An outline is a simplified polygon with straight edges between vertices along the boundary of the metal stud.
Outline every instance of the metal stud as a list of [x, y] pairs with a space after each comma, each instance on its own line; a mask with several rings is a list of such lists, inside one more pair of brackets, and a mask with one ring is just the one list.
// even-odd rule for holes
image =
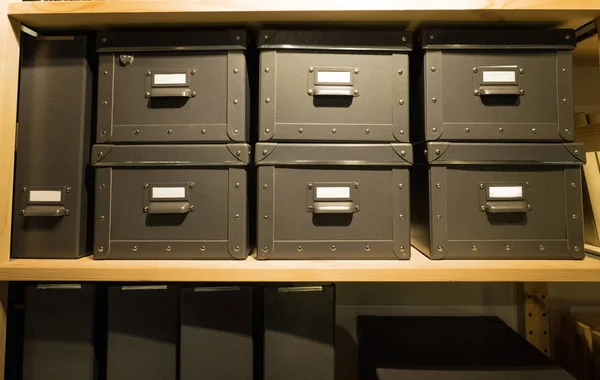
[[565, 37], [568, 41], [571, 37], [571, 36], [567, 34]]
[[480, 94], [479, 90], [474, 90], [474, 93], [473, 91], [474, 96], [479, 96]]
[[194, 205], [190, 205], [189, 207], [189, 211], [192, 212], [196, 211], [195, 210], [195, 206]]
[[234, 99], [233, 102], [233, 104], [238, 104], [238, 99]]
[[22, 187], [22, 190], [21, 188], [22, 192], [26, 192], [27, 190], [27, 188], [26, 187]]
[[357, 68], [355, 68], [354, 71], [355, 74], [359, 74], [359, 69]]
[[140, 134], [140, 130], [135, 130], [134, 133], [135, 135], [139, 135]]
[[564, 104], [568, 103], [568, 100], [565, 98], [563, 98], [562, 101]]
[[433, 35], [429, 35], [429, 39], [432, 40], [436, 37]]
[[105, 217], [104, 216], [100, 216], [100, 219], [99, 217], [100, 221], [104, 221], [105, 219]]
[[434, 72], [436, 71], [436, 68], [435, 67], [431, 67], [431, 71]]
[[465, 128], [465, 132], [468, 133], [470, 133], [470, 128]]
[[23, 209], [21, 210], [20, 211], [20, 215], [24, 215], [25, 214], [25, 210]]
[[202, 252], [206, 251], [206, 248], [203, 244], [200, 248], [200, 249]]
[[151, 94], [149, 93], [151, 92], [146, 92], [145, 95], [146, 98], [149, 98]]
[[240, 187], [240, 183], [236, 183], [235, 186], [235, 188], [239, 188]]
[[263, 150], [262, 153], [263, 156], [266, 156], [268, 152], [267, 150]]
[[577, 219], [577, 215], [575, 214], [573, 214], [572, 217], [573, 219]]
[[574, 246], [574, 249], [577, 253], [579, 250], [579, 246]]
[[539, 249], [542, 251], [546, 250], [545, 249], [545, 246], [544, 245], [540, 245]]
[[436, 149], [435, 152], [436, 155], [440, 155], [441, 153], [442, 152], [438, 149]]
[[69, 209], [65, 209], [65, 215], [70, 215], [70, 210]]
[[354, 95], [357, 96], [359, 95], [359, 91], [358, 90], [354, 90]]
[[102, 104], [103, 106], [107, 106], [108, 102], [107, 101], [103, 101]]
[[365, 249], [365, 251], [369, 252], [371, 249], [371, 247], [370, 246], [366, 246]]
[[355, 206], [354, 210], [355, 208], [355, 212], [357, 212], [361, 209], [360, 208], [359, 206]]
[[406, 156], [406, 152], [405, 151], [401, 151], [400, 154], [403, 158], [404, 157]]
[[108, 40], [106, 38], [102, 38], [102, 42], [104, 43]]
[[101, 131], [101, 136], [105, 136], [107, 132], [108, 131], [105, 130]]
[[511, 248], [508, 244], [505, 248], [506, 251], [510, 251], [511, 249]]
[[399, 189], [403, 189], [403, 184], [399, 184], [398, 187]]
[[237, 74], [239, 70], [237, 68], [232, 71], [234, 72], [232, 73]]
[[531, 187], [531, 184], [528, 180], [526, 183], [526, 187]]
[[577, 155], [579, 155], [579, 150], [574, 150], [574, 154]]
[[403, 245], [400, 245], [399, 247], [401, 252], [404, 252], [405, 248]]
[[268, 215], [264, 215], [263, 218], [263, 220], [268, 220]]
[[309, 189], [307, 190], [311, 190], [313, 186], [311, 185], [313, 184], [308, 184], [307, 188]]
[[432, 128], [432, 132], [435, 133], [437, 133], [437, 128]]
[[436, 187], [437, 189], [441, 189], [441, 184], [440, 183], [436, 183]]
[[103, 75], [106, 76], [108, 73], [108, 71], [103, 71]]
[[146, 72], [146, 76], [151, 76], [151, 71], [147, 71], [149, 72]]
[[533, 134], [537, 134], [537, 129], [536, 128], [532, 128], [532, 132]]
[[441, 252], [443, 251], [443, 247], [440, 245], [438, 245], [437, 249], [440, 253]]
[[171, 250], [171, 246], [167, 246], [166, 249], [167, 252], [170, 252]]
[[571, 133], [571, 130], [569, 129], [565, 129], [565, 133], [568, 135], [572, 134]]
[[300, 252], [301, 252], [303, 248], [302, 247], [300, 244], [297, 248], [297, 251]]
[[234, 219], [238, 220], [239, 218], [239, 214], [235, 214], [234, 217]]
[[472, 69], [473, 73], [477, 73], [478, 71], [478, 67], [477, 69], [476, 67]]
[[483, 190], [485, 189], [485, 185], [482, 183], [480, 183], [479, 186], [480, 189]]
[[437, 218], [438, 221], [441, 221], [442, 217], [439, 213], [436, 218]]
[[265, 73], [269, 73], [270, 69], [268, 68], [266, 68], [264, 69]]
[[503, 133], [504, 131], [504, 129], [502, 128], [500, 128], [498, 129], [499, 133]]
[[433, 104], [434, 103], [438, 102], [437, 101], [437, 100], [434, 96], [432, 99]]
[[170, 129], [167, 131], [168, 136], [169, 135], [171, 135], [173, 131]]
[[313, 211], [313, 207], [311, 206], [309, 206], [308, 209], [308, 211], [312, 212]]
[[314, 72], [314, 67], [309, 67], [309, 71], [310, 73]]
[[315, 92], [314, 91], [313, 89], [309, 89], [308, 92], [309, 95], [311, 95]]
[[137, 246], [133, 246], [132, 248], [132, 252], [133, 250], [134, 252], [138, 250], [138, 247]]
[[195, 75], [196, 73], [196, 69], [192, 69], [191, 71], [191, 75]]
[[573, 182], [572, 184], [571, 182], [571, 187], [575, 188], [576, 186], [577, 185]]
[[97, 252], [103, 252], [104, 250], [105, 249], [101, 246], [100, 247], [99, 246], [97, 250], [99, 251]]
[[298, 131], [299, 134], [302, 134], [303, 132], [303, 128], [299, 128]]
[[195, 186], [195, 182], [191, 182], [188, 187], [191, 189], [193, 189]]
[[403, 70], [399, 69], [401, 70], [398, 70], [398, 74], [401, 75], [403, 74]]
[[240, 40], [240, 36], [238, 35], [236, 35], [235, 38], [236, 40]]
[[268, 251], [268, 247], [266, 246], [265, 245], [262, 249], [263, 252], [267, 252]]
[[334, 245], [331, 246], [331, 251], [336, 251], [336, 246]]
[[483, 205], [481, 205], [480, 208], [481, 211], [486, 211], [486, 207]]
[[239, 132], [238, 128], [237, 130], [236, 128], [233, 132], [236, 136]]
[[567, 71], [566, 67], [565, 69], [564, 67], [562, 70], [563, 73], [566, 73]]
[[270, 132], [270, 128], [269, 130], [268, 128], [264, 130], [264, 134], [269, 134]]
[[371, 130], [370, 132], [370, 129], [366, 129], [365, 132], [366, 134], [370, 134]]
[[97, 156], [100, 157], [104, 154], [103, 153], [101, 150], [100, 152], [98, 152]]
[[401, 130], [399, 131], [400, 135], [404, 135], [404, 130]]
[[266, 184], [263, 185], [263, 190], [267, 190], [268, 189], [268, 185]]
[[240, 250], [240, 246], [236, 246], [235, 249], [235, 251], [239, 251]]
[[471, 249], [472, 249], [472, 251], [476, 252], [477, 250], [477, 248], [474, 244]]
[[399, 219], [403, 220], [404, 219], [404, 215], [402, 214], [400, 214], [399, 217]]
[[149, 209], [147, 206], [143, 208], [143, 212], [145, 213], [148, 213]]
[[105, 184], [101, 184], [100, 187], [101, 190], [104, 190], [105, 188]]
[[399, 100], [399, 104], [402, 105], [404, 105], [404, 100], [400, 99], [402, 100]]
[[532, 206], [529, 204], [527, 204], [527, 208], [529, 212], [530, 211], [532, 210]]
[[265, 103], [270, 103], [270, 98], [266, 98], [265, 101]]
[[520, 68], [519, 71], [520, 74], [524, 74], [524, 69], [522, 68]]
[[192, 91], [191, 96], [192, 97], [196, 97], [196, 91]]
[[333, 135], [334, 133], [335, 135], [337, 131], [334, 127], [332, 130]]
[[144, 190], [145, 189], [148, 189], [149, 188], [149, 184], [147, 183], [143, 185]]
[[202, 135], [206, 134], [206, 130], [204, 129], [202, 129], [201, 132], [201, 134], [204, 134]]

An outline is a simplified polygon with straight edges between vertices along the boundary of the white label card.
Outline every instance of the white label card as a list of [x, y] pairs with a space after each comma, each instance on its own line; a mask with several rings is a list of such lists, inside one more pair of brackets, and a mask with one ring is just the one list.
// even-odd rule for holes
[[154, 74], [154, 84], [159, 85], [185, 85], [187, 82], [187, 73], [174, 73], [172, 74]]
[[516, 83], [516, 71], [483, 71], [483, 83]]
[[488, 189], [488, 198], [493, 199], [518, 199], [523, 197], [523, 186], [490, 186]]
[[185, 187], [152, 187], [152, 199], [175, 199], [180, 198], [185, 199]]
[[316, 187], [316, 197], [319, 199], [350, 199], [350, 187]]
[[339, 72], [333, 71], [318, 71], [317, 74], [317, 79], [316, 77], [318, 83], [325, 83], [346, 84], [351, 84], [351, 73], [348, 71], [343, 71]]
[[31, 190], [29, 193], [29, 202], [61, 202], [62, 194], [61, 190]]

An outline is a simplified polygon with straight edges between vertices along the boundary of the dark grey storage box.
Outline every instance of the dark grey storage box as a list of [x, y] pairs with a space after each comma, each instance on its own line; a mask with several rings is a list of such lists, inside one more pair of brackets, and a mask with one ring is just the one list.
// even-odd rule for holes
[[432, 259], [580, 259], [584, 257], [581, 166], [586, 161], [583, 144], [545, 144], [509, 143], [503, 144], [465, 143], [449, 143], [437, 142], [426, 144], [426, 158], [430, 165], [416, 165], [411, 169], [412, 232], [412, 244]]
[[98, 86], [98, 104], [97, 143], [208, 142], [246, 142], [249, 137], [249, 115], [248, 78], [244, 53], [246, 46], [246, 33], [242, 30], [200, 31], [196, 30], [146, 31], [132, 31], [104, 32], [97, 35], [96, 48], [100, 55]]
[[25, 315], [23, 365], [23, 380], [96, 380], [96, 357], [94, 349], [95, 304], [95, 286], [87, 284], [30, 284], [25, 287]]
[[92, 74], [87, 58], [88, 40], [83, 36], [40, 37], [35, 38], [23, 33], [21, 40], [22, 59], [21, 68], [14, 190], [12, 239], [11, 257], [16, 258], [78, 258], [91, 251], [87, 236], [88, 199], [86, 177], [89, 160], [92, 95]]
[[260, 32], [258, 42], [260, 53], [260, 106], [259, 139], [263, 141], [330, 141], [409, 142], [409, 69], [408, 54], [412, 48], [411, 33], [394, 30], [381, 31], [365, 30], [266, 30]]
[[108, 331], [107, 354], [107, 380], [130, 380], [135, 379], [158, 380], [177, 380], [177, 356], [179, 315], [179, 290], [177, 286], [157, 285], [132, 285], [130, 286], [109, 286], [108, 291]]
[[448, 29], [444, 30], [423, 30], [419, 36], [423, 54], [415, 56], [415, 72], [422, 83], [415, 87], [412, 132], [413, 141], [503, 140], [508, 141], [574, 141], [573, 108], [572, 51], [576, 44], [575, 31], [568, 29], [544, 30], [467, 30]]
[[335, 288], [332, 284], [324, 286], [306, 286], [272, 287], [264, 288], [264, 380], [304, 380], [308, 379], [333, 380], [335, 372]]
[[246, 166], [249, 162], [250, 146], [241, 144], [155, 145], [95, 145], [92, 150], [93, 164], [96, 168], [96, 198], [94, 230], [94, 259], [245, 259], [248, 254]]
[[212, 287], [208, 286], [183, 288], [181, 292], [181, 317], [179, 358], [180, 368], [179, 380], [211, 380], [215, 379], [224, 380], [253, 380], [253, 306], [252, 287], [224, 286]]
[[407, 144], [309, 144], [258, 143], [256, 147], [256, 163], [258, 167], [258, 250], [258, 259], [410, 259], [410, 235], [409, 166], [412, 161], [412, 146]]

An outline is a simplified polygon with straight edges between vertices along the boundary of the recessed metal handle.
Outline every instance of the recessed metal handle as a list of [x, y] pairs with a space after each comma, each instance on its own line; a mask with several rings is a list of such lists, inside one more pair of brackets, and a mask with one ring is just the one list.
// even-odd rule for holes
[[314, 96], [356, 96], [359, 94], [350, 86], [316, 86], [313, 93]]
[[486, 212], [491, 213], [525, 213], [529, 211], [528, 204], [524, 201], [488, 201], [484, 207]]
[[56, 205], [30, 205], [25, 208], [23, 212], [23, 216], [30, 217], [61, 217], [66, 215], [67, 211], [64, 206]]
[[313, 213], [320, 214], [327, 214], [331, 213], [340, 214], [347, 214], [356, 212], [356, 208], [352, 202], [315, 202], [312, 209]]
[[192, 97], [192, 93], [191, 89], [187, 88], [181, 88], [175, 87], [171, 88], [165, 87], [160, 88], [152, 88], [149, 93], [149, 97], [179, 97], [190, 98]]
[[187, 202], [150, 202], [148, 208], [148, 214], [185, 214], [190, 212], [190, 204]]
[[497, 86], [483, 86], [479, 87], [478, 92], [478, 96], [492, 96], [497, 95], [501, 96], [506, 95], [514, 95], [518, 96], [522, 94], [518, 86], [507, 86], [499, 85]]

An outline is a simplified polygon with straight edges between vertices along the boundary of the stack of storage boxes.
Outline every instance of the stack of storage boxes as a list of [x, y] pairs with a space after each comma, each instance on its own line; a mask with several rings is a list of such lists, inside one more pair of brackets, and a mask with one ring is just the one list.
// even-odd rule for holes
[[99, 55], [97, 135], [91, 161], [96, 168], [96, 189], [94, 244], [94, 259], [244, 259], [248, 256], [246, 167], [250, 158], [248, 118], [248, 78], [244, 53], [246, 46], [246, 33], [240, 30], [214, 31], [141, 31], [111, 32], [98, 34], [96, 47]]
[[420, 35], [421, 53], [414, 59], [421, 83], [414, 87], [413, 142], [426, 141], [418, 150], [421, 163], [414, 168], [412, 179], [413, 222], [412, 226], [413, 244], [432, 259], [561, 259], [584, 258], [582, 218], [581, 166], [585, 159], [583, 144], [574, 144], [572, 70], [571, 51], [576, 44], [574, 30], [552, 30], [424, 30]]
[[264, 30], [258, 36], [258, 47], [260, 52], [259, 141], [256, 147], [255, 161], [258, 166], [258, 227], [258, 259], [406, 259], [410, 258], [409, 215], [409, 178], [408, 167], [412, 161], [412, 150], [409, 141], [409, 53], [412, 46], [410, 34], [396, 31], [306, 30]]

